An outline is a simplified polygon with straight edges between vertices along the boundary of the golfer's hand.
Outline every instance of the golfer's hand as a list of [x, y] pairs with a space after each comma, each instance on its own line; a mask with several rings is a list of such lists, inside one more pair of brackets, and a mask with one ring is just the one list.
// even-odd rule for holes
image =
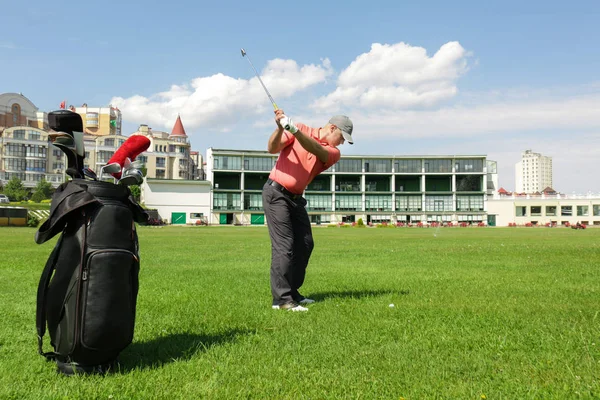
[[283, 110], [279, 109], [278, 109], [274, 111], [275, 113], [275, 120], [278, 127], [278, 128], [283, 129], [285, 129], [281, 122], [281, 119], [286, 118], [286, 117]]

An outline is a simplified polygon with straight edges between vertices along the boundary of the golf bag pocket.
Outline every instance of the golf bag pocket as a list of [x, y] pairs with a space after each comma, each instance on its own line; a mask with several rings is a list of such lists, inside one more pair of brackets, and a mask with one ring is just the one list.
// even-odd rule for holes
[[[82, 274], [82, 284], [84, 296], [82, 303], [83, 307], [82, 322], [82, 346], [89, 350], [103, 351], [117, 354], [125, 348], [133, 339], [138, 281], [139, 264], [137, 258], [132, 252], [124, 250], [103, 250], [94, 252], [89, 255]], [[104, 295], [112, 292], [111, 296]]]

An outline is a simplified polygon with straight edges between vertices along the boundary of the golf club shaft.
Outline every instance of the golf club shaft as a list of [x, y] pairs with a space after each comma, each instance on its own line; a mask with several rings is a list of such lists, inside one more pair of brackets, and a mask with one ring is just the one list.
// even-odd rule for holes
[[257, 71], [246, 52], [244, 49], [241, 49], [242, 55], [247, 58], [247, 59], [255, 73], [256, 76], [261, 84], [272, 104], [274, 108], [274, 110], [278, 110], [278, 107], [275, 102], [268, 90], [264, 84]]

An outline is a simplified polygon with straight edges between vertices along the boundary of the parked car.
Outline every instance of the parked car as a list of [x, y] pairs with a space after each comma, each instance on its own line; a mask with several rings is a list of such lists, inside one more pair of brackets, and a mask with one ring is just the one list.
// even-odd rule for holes
[[2, 194], [0, 194], [0, 203], [8, 203], [10, 202], [8, 197], [6, 195]]

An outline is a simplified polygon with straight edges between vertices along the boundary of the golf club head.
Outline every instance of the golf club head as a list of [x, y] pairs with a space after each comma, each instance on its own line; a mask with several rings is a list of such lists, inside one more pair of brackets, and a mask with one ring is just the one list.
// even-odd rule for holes
[[83, 168], [82, 171], [84, 176], [91, 179], [96, 180], [97, 180], [97, 176], [95, 172], [91, 169], [89, 167], [87, 168]]
[[[52, 144], [63, 152], [67, 157], [67, 174], [74, 178], [81, 178], [82, 176], [80, 172], [80, 168], [78, 168], [78, 162], [74, 144], [72, 143], [70, 144], [72, 145], [56, 142]], [[72, 138], [69, 138], [71, 141], [72, 142]], [[68, 172], [71, 171], [71, 173]]]
[[56, 110], [48, 113], [48, 121], [50, 129], [56, 131], [65, 132], [73, 136], [73, 131], [83, 132], [83, 123], [80, 115], [76, 113], [69, 110]]
[[76, 146], [77, 154], [82, 157], [86, 156], [85, 155], [84, 136], [84, 132], [74, 131], [73, 134], [74, 141]]
[[243, 47], [242, 49], [241, 47], [241, 53], [243, 57], [246, 56], [246, 52]]
[[121, 171], [121, 166], [117, 163], [110, 163], [112, 164], [107, 164], [100, 168], [100, 179], [103, 180], [105, 174], [111, 174], [116, 173]]
[[136, 185], [140, 185], [143, 181], [143, 177], [142, 172], [136, 169], [130, 169], [124, 171], [123, 176], [118, 182], [118, 184], [127, 186]]

